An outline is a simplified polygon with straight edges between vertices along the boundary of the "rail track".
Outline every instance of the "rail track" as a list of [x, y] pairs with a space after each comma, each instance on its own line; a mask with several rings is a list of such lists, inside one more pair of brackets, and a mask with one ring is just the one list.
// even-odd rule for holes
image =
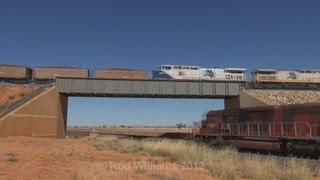
[[211, 145], [213, 144], [212, 143], [206, 139], [199, 140], [194, 138], [191, 133], [181, 132], [170, 132], [156, 133], [150, 136], [150, 132], [146, 133], [147, 131], [143, 132], [139, 133], [141, 134], [129, 133], [101, 132], [93, 131], [77, 131], [71, 130], [73, 131], [67, 131], [67, 136], [70, 138], [78, 138], [92, 135], [92, 134], [104, 136], [108, 135], [112, 135], [127, 138], [131, 138], [139, 140], [144, 139], [159, 139], [157, 140], [163, 139], [174, 140], [193, 141], [199, 143], [206, 144], [213, 147], [214, 148], [220, 148], [226, 146], [230, 146], [234, 147], [239, 151], [237, 152], [245, 154], [248, 153], [252, 153], [262, 155], [272, 155], [282, 157], [289, 157], [294, 156], [300, 158], [306, 159], [319, 160], [319, 156], [316, 156], [308, 154], [298, 154], [279, 151], [271, 151], [263, 149], [254, 149], [238, 147], [237, 144], [228, 143]]
[[157, 138], [176, 139], [191, 139], [191, 134], [187, 132], [158, 132], [142, 131], [138, 133], [136, 132], [127, 132], [123, 131], [117, 132], [110, 132], [92, 131], [93, 130], [87, 131], [80, 131], [68, 130], [67, 132], [67, 136], [70, 137], [77, 137], [90, 136], [91, 134], [104, 135], [110, 135], [123, 136], [135, 138]]

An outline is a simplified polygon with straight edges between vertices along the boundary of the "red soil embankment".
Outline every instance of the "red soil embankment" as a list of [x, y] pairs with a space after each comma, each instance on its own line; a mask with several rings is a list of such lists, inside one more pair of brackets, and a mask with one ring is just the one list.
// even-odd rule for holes
[[7, 105], [11, 104], [15, 102], [26, 95], [27, 95], [39, 88], [39, 86], [31, 85], [15, 85], [9, 84], [11, 85], [0, 85], [0, 106], [3, 105]]

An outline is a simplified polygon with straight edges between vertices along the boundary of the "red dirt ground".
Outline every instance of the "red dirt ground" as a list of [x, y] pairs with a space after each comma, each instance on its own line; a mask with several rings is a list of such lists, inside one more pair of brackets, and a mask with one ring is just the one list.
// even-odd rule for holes
[[[168, 159], [161, 157], [152, 157], [144, 154], [122, 153], [114, 151], [101, 150], [97, 150], [92, 146], [87, 143], [88, 137], [76, 139], [52, 139], [28, 137], [10, 137], [6, 138], [0, 138], [0, 179], [47, 179], [127, 179], [213, 179], [205, 169], [189, 169], [180, 165], [168, 162]], [[137, 162], [149, 164], [145, 171], [133, 165]]]
[[[22, 96], [32, 92], [39, 88], [38, 86], [30, 85], [0, 85], [0, 105], [6, 104], [10, 104], [16, 101], [22, 97]], [[12, 98], [9, 98], [10, 97]]]

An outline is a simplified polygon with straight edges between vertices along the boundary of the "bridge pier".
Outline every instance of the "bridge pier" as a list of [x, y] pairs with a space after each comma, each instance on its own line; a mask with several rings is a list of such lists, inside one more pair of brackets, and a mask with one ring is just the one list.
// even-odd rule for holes
[[15, 136], [34, 136], [55, 137], [64, 138], [66, 134], [67, 120], [68, 97], [59, 93], [59, 91], [56, 86], [53, 86], [43, 92], [26, 103], [22, 105], [10, 113], [1, 118], [0, 119], [0, 137]]
[[224, 100], [224, 106], [226, 110], [233, 109], [239, 109], [240, 107], [240, 97], [238, 96], [234, 97], [226, 97]]

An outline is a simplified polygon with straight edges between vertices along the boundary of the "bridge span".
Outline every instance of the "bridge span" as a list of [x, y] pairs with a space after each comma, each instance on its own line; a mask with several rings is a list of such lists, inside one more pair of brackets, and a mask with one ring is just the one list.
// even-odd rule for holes
[[174, 80], [134, 80], [114, 79], [70, 78], [57, 78], [56, 83], [60, 93], [69, 96], [85, 96], [108, 97], [133, 97], [156, 98], [225, 98], [238, 96], [241, 90], [241, 83], [237, 82], [207, 81]]
[[[68, 97], [72, 96], [87, 97], [119, 97], [142, 98], [181, 98], [214, 99], [224, 99], [224, 103], [225, 109], [234, 109], [250, 107], [268, 106], [281, 102], [285, 99], [292, 101], [300, 98], [303, 102], [318, 101], [315, 97], [319, 97], [319, 90], [300, 90], [295, 97], [292, 93], [284, 92], [281, 90], [265, 90], [261, 89], [257, 90], [246, 87], [247, 83], [235, 82], [209, 81], [171, 80], [138, 80], [116, 79], [58, 78], [55, 83], [43, 89], [30, 98], [24, 101], [10, 105], [6, 109], [10, 109], [10, 112], [1, 113], [0, 108], [0, 137], [12, 136], [12, 135], [35, 136], [65, 137], [67, 124], [68, 101]], [[265, 100], [261, 96], [270, 98]], [[310, 97], [308, 101], [305, 97]], [[289, 89], [288, 91], [295, 91]]]

